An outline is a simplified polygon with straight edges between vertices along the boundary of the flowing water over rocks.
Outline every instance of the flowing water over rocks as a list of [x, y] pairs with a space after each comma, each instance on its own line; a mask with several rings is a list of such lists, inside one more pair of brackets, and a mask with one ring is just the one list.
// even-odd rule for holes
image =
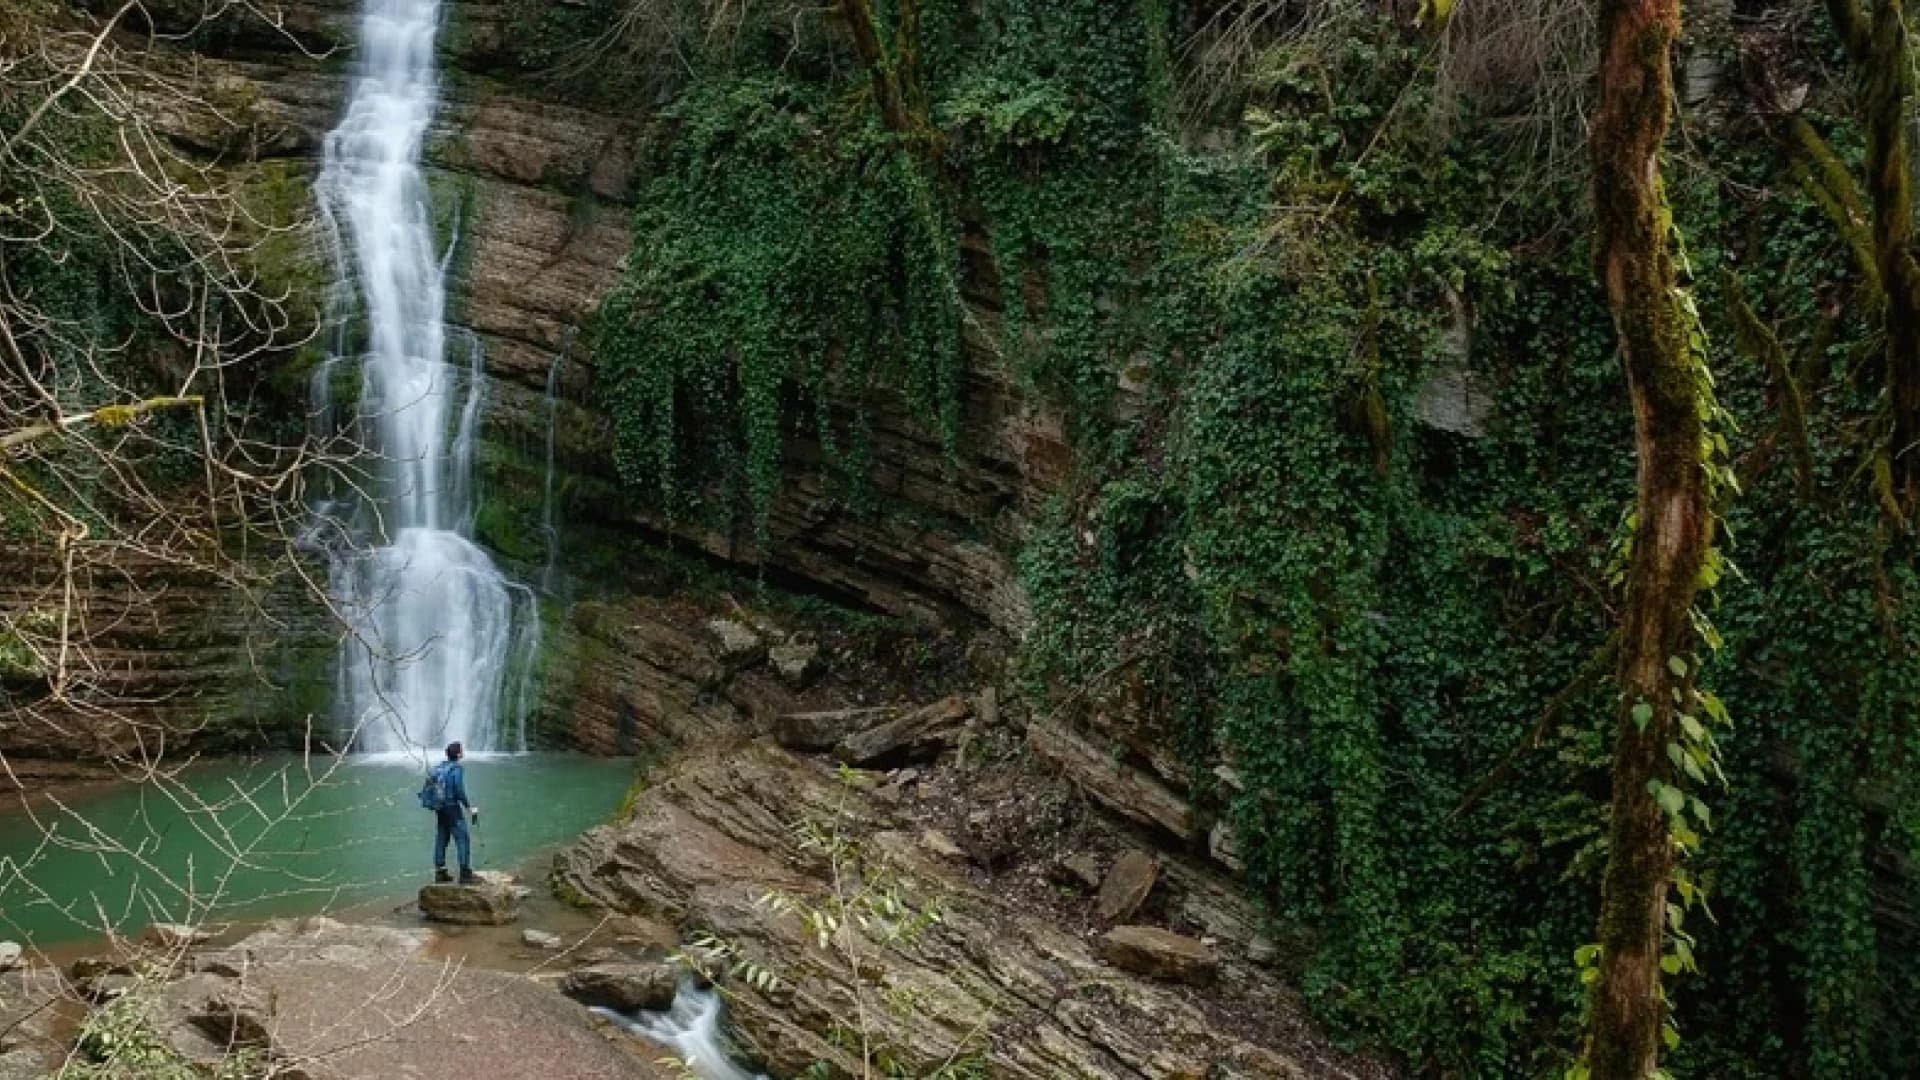
[[728, 1056], [723, 1032], [724, 1014], [722, 1000], [717, 993], [689, 985], [682, 988], [668, 1009], [630, 1016], [605, 1007], [595, 1007], [592, 1011], [633, 1033], [669, 1049], [686, 1067], [704, 1080], [767, 1080], [762, 1074], [752, 1073], [736, 1065]]
[[[433, 53], [441, 14], [439, 0], [364, 0], [359, 61], [344, 118], [324, 142], [324, 165], [317, 184], [323, 216], [332, 225], [344, 296], [356, 296], [364, 322], [358, 414], [363, 439], [377, 455], [376, 508], [339, 498], [318, 508], [323, 520], [361, 515], [354, 528], [372, 534], [371, 549], [345, 542], [334, 543], [333, 592], [359, 632], [342, 648], [340, 710], [361, 750], [397, 753], [458, 739], [476, 750], [525, 748], [523, 703], [502, 713], [506, 691], [522, 681], [513, 667], [537, 647], [537, 609], [528, 590], [513, 587], [471, 536], [474, 509], [473, 458], [484, 381], [478, 345], [467, 341], [465, 366], [449, 362], [444, 259], [435, 252], [434, 230], [419, 156], [438, 96]], [[333, 532], [341, 542], [351, 531], [343, 526]], [[317, 411], [334, 411], [324, 395]], [[316, 383], [325, 396], [330, 380]]]

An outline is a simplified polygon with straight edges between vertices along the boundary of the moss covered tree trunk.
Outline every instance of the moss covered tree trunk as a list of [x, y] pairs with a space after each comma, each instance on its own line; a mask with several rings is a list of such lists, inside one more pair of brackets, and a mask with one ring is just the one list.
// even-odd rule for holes
[[[910, 106], [910, 100], [918, 91], [907, 82], [915, 66], [912, 60], [914, 43], [907, 41], [896, 43], [902, 57], [897, 61], [890, 57], [880, 35], [871, 0], [840, 0], [840, 11], [848, 26], [856, 54], [869, 70], [875, 102], [885, 126], [898, 134], [917, 134], [921, 126]], [[901, 36], [917, 31], [917, 9], [909, 0], [901, 6]]]
[[1860, 82], [1861, 111], [1866, 134], [1866, 185], [1873, 218], [1873, 255], [1883, 292], [1887, 387], [1891, 417], [1885, 469], [1881, 471], [1882, 495], [1890, 514], [1910, 523], [1920, 502], [1920, 266], [1912, 250], [1913, 216], [1907, 128], [1914, 85], [1910, 40], [1902, 0], [1874, 0], [1870, 16], [1857, 0], [1827, 0], [1827, 6]]
[[1612, 309], [1635, 417], [1638, 472], [1635, 526], [1623, 608], [1617, 678], [1621, 690], [1612, 776], [1610, 843], [1599, 928], [1599, 969], [1591, 1000], [1588, 1064], [1595, 1080], [1641, 1080], [1655, 1068], [1664, 1013], [1660, 981], [1665, 906], [1674, 856], [1667, 818], [1648, 788], [1651, 781], [1668, 779], [1666, 746], [1673, 738], [1677, 702], [1691, 697], [1691, 666], [1671, 664], [1670, 658], [1691, 656], [1695, 637], [1690, 615], [1708, 548], [1711, 518], [1710, 491], [1703, 468], [1704, 394], [1679, 300], [1659, 160], [1671, 109], [1669, 51], [1680, 25], [1679, 0], [1601, 0], [1600, 100], [1591, 135], [1597, 226], [1597, 268]]

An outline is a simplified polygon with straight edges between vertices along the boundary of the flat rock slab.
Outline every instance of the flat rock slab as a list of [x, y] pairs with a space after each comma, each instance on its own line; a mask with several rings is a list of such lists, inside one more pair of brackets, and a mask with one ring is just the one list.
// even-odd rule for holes
[[518, 920], [520, 903], [527, 891], [502, 875], [484, 875], [479, 884], [435, 883], [421, 887], [417, 903], [428, 920], [458, 925], [505, 925]]
[[226, 980], [227, 991], [207, 994], [204, 974], [187, 999], [200, 1026], [226, 1015], [244, 1023], [245, 1011], [220, 1008], [223, 1002], [265, 999], [272, 1009], [259, 1021], [265, 1030], [244, 1033], [270, 1044], [275, 1062], [299, 1066], [308, 1076], [336, 1080], [453, 1077], [537, 1077], [541, 1080], [599, 1080], [610, 1077], [650, 1078], [666, 1075], [651, 1063], [659, 1052], [607, 1035], [585, 1007], [524, 976], [452, 965], [426, 951], [427, 932], [345, 925], [324, 918], [278, 925], [240, 943], [234, 950], [249, 956], [245, 998], [233, 998], [243, 980]]
[[65, 1056], [68, 1042], [59, 1003], [68, 993], [60, 973], [53, 968], [39, 967], [0, 973], [0, 1080], [37, 1080], [57, 1071]]
[[1155, 927], [1127, 925], [1113, 928], [1101, 939], [1102, 955], [1109, 962], [1125, 970], [1155, 978], [1200, 985], [1210, 984], [1218, 974], [1219, 962], [1213, 950], [1201, 941]]

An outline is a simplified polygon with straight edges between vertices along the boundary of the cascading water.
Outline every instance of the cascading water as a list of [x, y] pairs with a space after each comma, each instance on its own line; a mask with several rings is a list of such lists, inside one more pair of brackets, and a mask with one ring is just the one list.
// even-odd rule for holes
[[[483, 383], [478, 344], [464, 340], [464, 366], [448, 362], [444, 261], [436, 255], [420, 152], [438, 95], [433, 59], [441, 0], [363, 0], [359, 57], [344, 118], [327, 138], [317, 190], [324, 220], [331, 226], [343, 287], [338, 290], [364, 317], [358, 421], [362, 442], [375, 453], [377, 512], [360, 515], [368, 544], [331, 543], [333, 592], [357, 630], [342, 648], [340, 706], [360, 751], [404, 753], [458, 739], [474, 750], [522, 750], [524, 717], [517, 704], [507, 725], [499, 715], [511, 663], [525, 660], [525, 642], [538, 640], [536, 606], [515, 603], [512, 589], [487, 553], [470, 539], [474, 504], [472, 470]], [[347, 534], [337, 502], [320, 515], [340, 538]], [[316, 411], [333, 412], [331, 399], [321, 398]], [[355, 355], [343, 343], [339, 359]], [[516, 633], [516, 605], [524, 610]]]
[[727, 1053], [723, 1036], [723, 1003], [717, 993], [683, 983], [667, 1011], [643, 1012], [633, 1016], [597, 1006], [591, 1010], [625, 1029], [669, 1050], [687, 1070], [704, 1080], [768, 1080], [764, 1075], [750, 1072], [733, 1063]]

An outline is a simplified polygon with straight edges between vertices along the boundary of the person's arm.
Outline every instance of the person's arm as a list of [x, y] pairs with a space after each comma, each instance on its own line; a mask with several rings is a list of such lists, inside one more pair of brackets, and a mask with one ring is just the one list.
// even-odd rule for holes
[[451, 800], [455, 806], [471, 809], [464, 783], [464, 766], [455, 763], [449, 770], [449, 781]]

